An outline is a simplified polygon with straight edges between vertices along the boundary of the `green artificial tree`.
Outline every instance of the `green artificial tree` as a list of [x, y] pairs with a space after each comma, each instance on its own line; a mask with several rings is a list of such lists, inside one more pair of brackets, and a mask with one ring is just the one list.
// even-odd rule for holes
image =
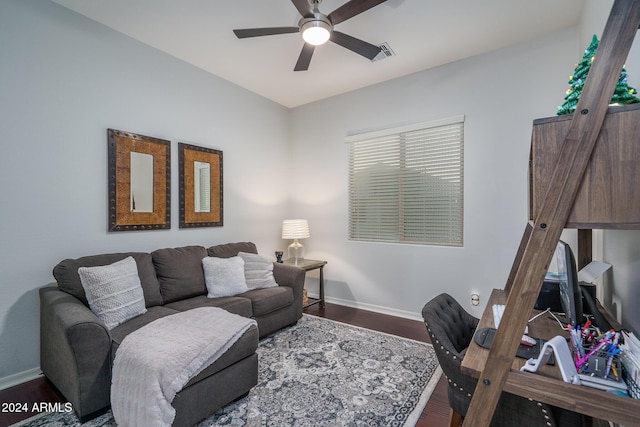
[[[569, 79], [570, 88], [566, 91], [565, 101], [562, 105], [558, 107], [557, 115], [572, 114], [575, 110], [580, 97], [589, 71], [597, 50], [599, 43], [598, 36], [594, 35], [591, 43], [585, 52], [581, 61], [575, 67], [573, 75]], [[636, 103], [640, 101], [635, 95], [638, 91], [627, 84], [627, 71], [623, 68], [621, 73], [611, 100], [611, 105], [619, 105]]]

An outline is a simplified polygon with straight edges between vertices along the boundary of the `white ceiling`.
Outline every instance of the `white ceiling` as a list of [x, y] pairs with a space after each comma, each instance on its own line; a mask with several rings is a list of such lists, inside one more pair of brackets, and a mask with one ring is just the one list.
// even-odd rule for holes
[[[283, 105], [293, 107], [517, 43], [578, 25], [585, 0], [390, 0], [335, 26], [338, 30], [374, 44], [388, 43], [395, 55], [377, 62], [372, 62], [331, 42], [316, 48], [308, 71], [293, 72], [294, 67], [303, 44], [299, 33], [243, 39], [237, 39], [231, 30], [238, 28], [296, 26], [300, 16], [290, 0], [51, 0], [149, 45]], [[319, 10], [327, 15], [347, 0], [323, 0]]]

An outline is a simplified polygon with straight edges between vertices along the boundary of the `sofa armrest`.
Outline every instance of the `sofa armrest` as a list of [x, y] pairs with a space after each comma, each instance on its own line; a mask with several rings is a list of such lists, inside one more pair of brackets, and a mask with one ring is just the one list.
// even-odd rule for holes
[[111, 336], [103, 322], [86, 306], [78, 299], [54, 286], [39, 289], [41, 318], [40, 322], [41, 368], [46, 377], [51, 381], [72, 404], [80, 420], [107, 407], [110, 401], [111, 368], [110, 364]]
[[280, 263], [274, 262], [273, 274], [276, 282], [281, 286], [287, 286], [293, 288], [294, 301], [294, 305], [296, 308], [296, 314], [295, 318], [298, 319], [302, 316], [302, 310], [303, 292], [306, 273], [303, 269], [293, 266]]

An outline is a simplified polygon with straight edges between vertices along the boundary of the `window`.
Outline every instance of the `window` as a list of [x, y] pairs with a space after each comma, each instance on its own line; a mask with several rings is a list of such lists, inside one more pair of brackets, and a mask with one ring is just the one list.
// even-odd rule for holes
[[463, 156], [464, 116], [434, 122], [350, 136], [346, 139], [349, 146], [349, 240], [355, 240], [459, 246], [463, 245]]

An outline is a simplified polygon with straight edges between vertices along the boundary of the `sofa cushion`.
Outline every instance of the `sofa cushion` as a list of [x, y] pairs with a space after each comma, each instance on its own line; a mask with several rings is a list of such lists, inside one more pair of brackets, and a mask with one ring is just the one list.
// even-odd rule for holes
[[249, 356], [256, 352], [259, 343], [258, 336], [258, 327], [253, 325], [223, 354], [219, 358], [197, 375], [190, 380], [184, 387], [185, 388], [200, 381]]
[[[256, 326], [251, 326], [223, 355], [188, 382], [185, 388], [223, 369], [252, 354], [257, 350], [258, 342], [258, 330]], [[112, 339], [111, 358], [112, 365], [118, 348], [126, 336], [138, 329], [156, 320], [169, 315], [175, 314], [181, 310], [170, 309], [168, 306], [160, 306], [151, 308], [143, 315], [137, 317], [115, 328], [111, 332]], [[186, 309], [206, 306], [205, 302], [229, 300], [243, 301], [250, 311], [250, 304], [247, 299], [239, 298], [222, 298], [215, 300], [208, 299], [205, 295], [169, 304], [173, 305], [190, 301], [194, 304]]]
[[208, 255], [212, 257], [225, 258], [229, 258], [237, 255], [242, 252], [257, 254], [257, 249], [255, 244], [251, 242], [239, 242], [235, 243], [230, 243], [212, 246], [207, 249]]
[[251, 290], [237, 296], [250, 299], [251, 300], [253, 313], [253, 317], [257, 317], [265, 315], [285, 307], [292, 305], [294, 300], [292, 288], [281, 286], [276, 287]]
[[116, 326], [146, 312], [144, 298], [136, 263], [133, 257], [129, 257], [106, 266], [86, 267], [79, 267], [78, 273], [91, 310], [104, 322], [107, 329], [111, 330]]
[[232, 296], [248, 291], [247, 283], [245, 279], [244, 262], [241, 257], [236, 256], [229, 258], [205, 257], [202, 261], [205, 277], [205, 281], [208, 292], [207, 297], [214, 298]]
[[256, 254], [241, 252], [237, 255], [242, 258], [244, 262], [244, 271], [246, 283], [249, 290], [254, 289], [266, 288], [278, 286], [274, 278], [273, 271], [274, 266], [273, 261], [266, 257]]
[[148, 253], [130, 252], [128, 253], [116, 253], [88, 256], [75, 259], [65, 259], [55, 266], [53, 270], [53, 274], [57, 282], [60, 289], [72, 295], [81, 300], [84, 304], [88, 306], [87, 298], [78, 273], [79, 267], [86, 267], [105, 266], [124, 259], [131, 255], [135, 260], [137, 265], [138, 274], [143, 290], [144, 298], [146, 308], [161, 305], [163, 301], [155, 269], [153, 264], [151, 255]]
[[116, 351], [126, 336], [132, 332], [152, 322], [153, 321], [166, 316], [177, 313], [179, 311], [160, 306], [159, 306], [149, 308], [145, 314], [135, 317], [111, 330], [110, 332], [112, 340], [111, 359], [112, 364], [115, 357]]
[[250, 299], [235, 296], [210, 299], [206, 295], [202, 295], [170, 303], [163, 306], [172, 309], [182, 311], [200, 307], [218, 307], [230, 312], [236, 314], [246, 317], [252, 317], [252, 305]]
[[151, 253], [164, 303], [172, 302], [182, 299], [204, 294], [206, 290], [202, 261], [207, 255], [206, 249], [201, 246], [188, 246], [184, 247], [159, 249]]

